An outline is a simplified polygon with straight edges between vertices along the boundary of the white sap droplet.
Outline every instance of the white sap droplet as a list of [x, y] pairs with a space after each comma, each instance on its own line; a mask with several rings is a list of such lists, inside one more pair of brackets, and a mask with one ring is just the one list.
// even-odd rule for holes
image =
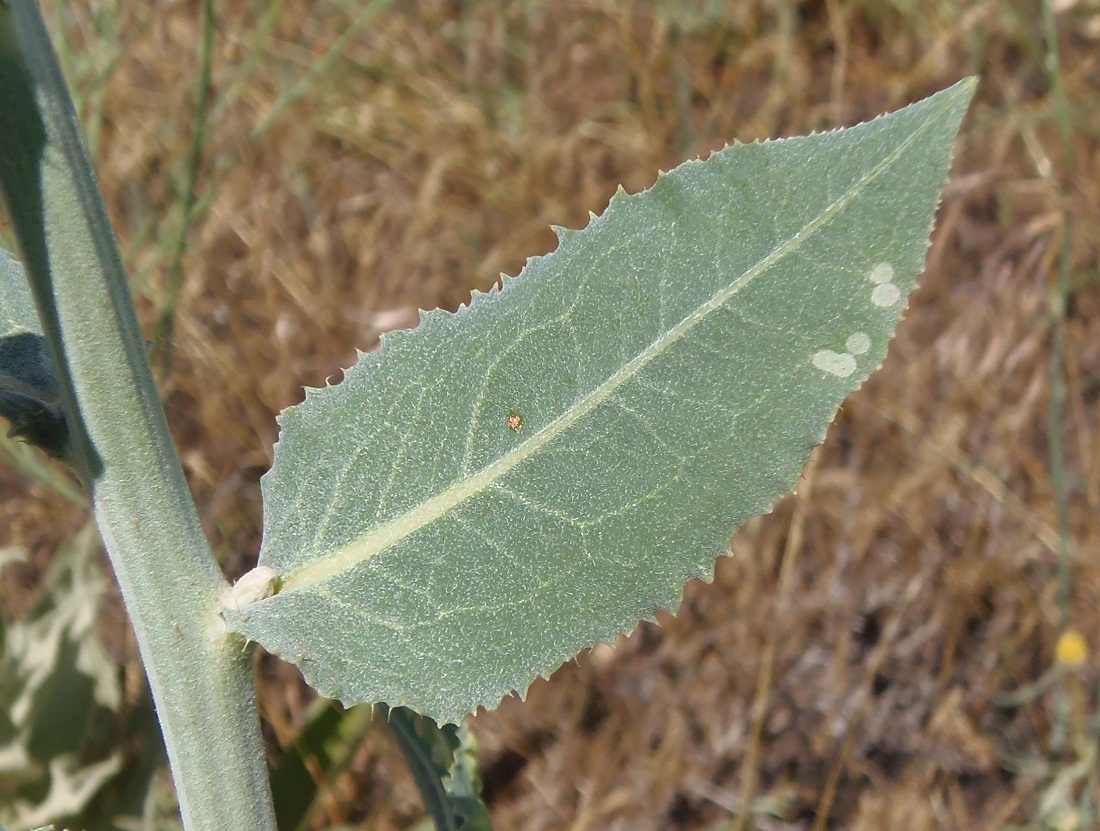
[[222, 603], [224, 607], [239, 611], [241, 607], [272, 597], [276, 592], [279, 576], [274, 570], [266, 566], [258, 566], [242, 576], [232, 587], [225, 590], [222, 596]]
[[837, 353], [831, 350], [821, 350], [813, 355], [813, 362], [816, 367], [821, 370], [839, 377], [847, 377], [856, 371], [856, 359], [850, 354], [844, 353]]
[[867, 334], [860, 332], [856, 332], [849, 336], [846, 341], [846, 348], [848, 352], [857, 355], [867, 352], [871, 344], [871, 339]]
[[869, 276], [870, 280], [877, 284], [887, 283], [893, 280], [895, 273], [893, 266], [887, 262], [882, 262], [874, 267]]
[[871, 297], [872, 301], [876, 306], [885, 308], [895, 305], [901, 297], [901, 291], [899, 287], [892, 283], [882, 283], [873, 289]]

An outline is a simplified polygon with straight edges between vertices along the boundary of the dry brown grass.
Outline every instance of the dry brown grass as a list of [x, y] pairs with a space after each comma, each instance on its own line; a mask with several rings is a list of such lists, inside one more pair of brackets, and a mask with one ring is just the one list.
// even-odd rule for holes
[[[1049, 673], [1064, 617], [1057, 592], [1059, 535], [1047, 420], [1051, 386], [1052, 299], [1062, 238], [1071, 229], [1072, 291], [1065, 316], [1067, 401], [1060, 429], [1067, 449], [1070, 580], [1066, 620], [1100, 646], [1100, 286], [1100, 6], [1093, 0], [1060, 3], [1059, 22], [1077, 165], [1072, 177], [1060, 149], [1037, 4], [1000, 0], [917, 2], [744, 0], [710, 15], [717, 4], [596, 0], [399, 3], [353, 40], [342, 59], [256, 141], [248, 137], [279, 96], [346, 29], [359, 3], [288, 2], [247, 84], [233, 86], [234, 71], [256, 42], [257, 20], [242, 4], [223, 4], [214, 63], [214, 119], [200, 189], [213, 200], [190, 234], [173, 367], [161, 382], [171, 422], [203, 519], [230, 574], [240, 574], [255, 556], [260, 526], [259, 477], [269, 464], [277, 411], [349, 364], [387, 328], [415, 323], [415, 308], [453, 307], [553, 244], [550, 223], [581, 227], [620, 184], [638, 191], [663, 169], [737, 138], [747, 140], [851, 123], [924, 96], [968, 73], [981, 75], [925, 276], [884, 369], [845, 406], [797, 496], [740, 532], [711, 585], [691, 584], [679, 616], [582, 657], [518, 700], [474, 718], [495, 822], [500, 829], [833, 828], [994, 829], [1038, 820], [1056, 777], [1097, 746], [1097, 658], [1034, 695], [1008, 696]], [[151, 323], [164, 295], [165, 247], [179, 225], [173, 188], [188, 150], [199, 4], [164, 0], [149, 11], [120, 13], [120, 59], [104, 90], [98, 160], [109, 205], [134, 270], [147, 276], [140, 309]], [[394, 750], [373, 738], [327, 802], [327, 820], [378, 829], [408, 827], [420, 810]], [[63, 501], [0, 472], [8, 534], [44, 557], [81, 520]], [[260, 687], [275, 742], [292, 738], [308, 697], [291, 670], [266, 664]], [[1098, 766], [1085, 764], [1062, 800], [1100, 799]], [[10, 578], [34, 585], [34, 565]], [[75, 13], [75, 38], [90, 27]]]

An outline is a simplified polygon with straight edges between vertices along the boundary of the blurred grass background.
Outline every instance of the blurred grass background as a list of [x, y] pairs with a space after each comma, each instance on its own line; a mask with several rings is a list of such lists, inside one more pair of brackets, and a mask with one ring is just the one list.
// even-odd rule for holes
[[[631, 192], [650, 186], [659, 171], [723, 145], [852, 124], [920, 98], [969, 74], [980, 74], [924, 277], [884, 369], [846, 405], [793, 497], [737, 534], [711, 585], [691, 584], [681, 613], [582, 656], [517, 700], [472, 718], [493, 819], [499, 829], [1100, 829], [1100, 663], [1100, 434], [1100, 0], [986, 0], [628, 1], [598, 0], [267, 0], [44, 3], [84, 121], [160, 373], [161, 393], [201, 515], [230, 577], [253, 564], [260, 531], [259, 477], [270, 464], [276, 413], [354, 362], [387, 329], [415, 325], [417, 308], [454, 307], [555, 244], [550, 224], [582, 228], [621, 183]], [[4, 618], [16, 620], [40, 598], [51, 557], [87, 520], [50, 468], [9, 441], [0, 478], [3, 541], [29, 553], [2, 573]], [[320, 799], [308, 827], [410, 828], [423, 814], [397, 752], [378, 730], [326, 776]], [[318, 708], [294, 670], [263, 658], [259, 685], [272, 761], [278, 764]], [[123, 671], [123, 711], [141, 711], [141, 672], [117, 595], [108, 596], [97, 629]]]

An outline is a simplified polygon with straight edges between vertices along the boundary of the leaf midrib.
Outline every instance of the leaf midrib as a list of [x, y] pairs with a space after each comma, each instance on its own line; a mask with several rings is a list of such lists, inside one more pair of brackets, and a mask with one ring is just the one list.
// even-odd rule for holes
[[876, 166], [793, 235], [758, 261], [735, 280], [696, 309], [682, 321], [657, 339], [564, 413], [482, 470], [450, 486], [435, 496], [351, 542], [285, 575], [279, 593], [304, 589], [343, 573], [440, 518], [466, 500], [489, 487], [602, 404], [653, 360], [684, 337], [713, 312], [724, 307], [738, 292], [800, 246], [836, 216], [867, 187], [901, 157], [905, 150], [947, 114], [942, 110], [924, 122]]

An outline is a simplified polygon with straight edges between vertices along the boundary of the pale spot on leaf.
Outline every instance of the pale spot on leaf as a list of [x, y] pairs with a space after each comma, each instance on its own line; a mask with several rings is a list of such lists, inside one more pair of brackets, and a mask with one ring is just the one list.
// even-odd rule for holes
[[831, 350], [821, 350], [813, 355], [813, 363], [818, 369], [839, 377], [848, 377], [856, 371], [856, 360], [851, 354], [835, 352]]
[[871, 272], [868, 279], [877, 284], [889, 283], [893, 280], [895, 273], [893, 266], [887, 262], [881, 262]]
[[860, 332], [856, 332], [849, 336], [846, 341], [846, 348], [848, 352], [857, 355], [867, 352], [871, 345], [871, 339], [867, 334]]
[[901, 296], [901, 292], [899, 287], [892, 283], [884, 283], [876, 286], [872, 292], [872, 301], [876, 306], [884, 308], [895, 305], [899, 300]]

